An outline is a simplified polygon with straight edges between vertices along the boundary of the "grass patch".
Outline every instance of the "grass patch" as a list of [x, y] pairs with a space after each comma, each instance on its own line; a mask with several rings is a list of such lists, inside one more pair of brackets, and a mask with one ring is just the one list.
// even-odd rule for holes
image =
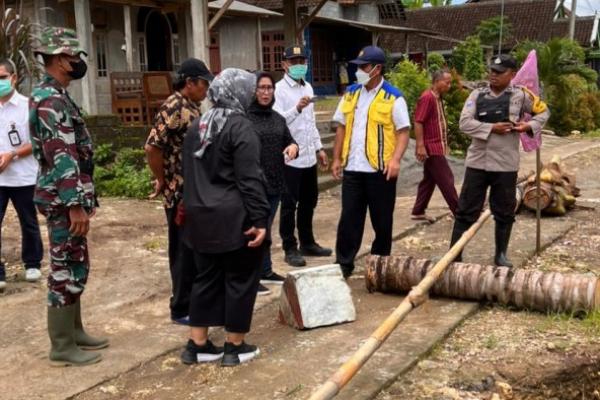
[[145, 250], [153, 252], [156, 252], [161, 250], [166, 247], [166, 243], [164, 243], [161, 239], [157, 237], [145, 242], [143, 246]]
[[316, 111], [336, 112], [335, 111], [341, 98], [337, 96], [333, 96], [329, 97], [329, 96], [319, 100], [314, 103], [314, 107], [315, 111]]
[[485, 348], [492, 350], [496, 348], [497, 347], [499, 343], [499, 339], [495, 336], [493, 335], [489, 335], [485, 340], [483, 344]]

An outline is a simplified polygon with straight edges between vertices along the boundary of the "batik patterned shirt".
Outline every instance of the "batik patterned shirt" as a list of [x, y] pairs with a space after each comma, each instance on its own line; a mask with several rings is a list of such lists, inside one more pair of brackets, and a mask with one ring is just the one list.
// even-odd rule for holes
[[200, 116], [200, 106], [186, 98], [180, 92], [174, 92], [163, 104], [159, 110], [152, 128], [147, 139], [146, 144], [160, 148], [163, 152], [163, 162], [165, 185], [163, 189], [164, 205], [167, 208], [171, 208], [177, 205], [183, 197], [182, 152], [183, 141], [186, 133], [192, 121]]

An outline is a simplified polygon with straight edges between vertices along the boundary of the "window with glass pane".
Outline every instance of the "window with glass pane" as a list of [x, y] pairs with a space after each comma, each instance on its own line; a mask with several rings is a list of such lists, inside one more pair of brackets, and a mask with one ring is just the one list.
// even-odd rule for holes
[[107, 58], [107, 50], [106, 35], [102, 32], [98, 32], [96, 35], [96, 49], [97, 71], [97, 77], [108, 77]]
[[147, 71], [147, 65], [146, 46], [145, 39], [142, 35], [142, 37], [139, 37], [138, 44], [138, 50], [140, 67], [140, 71]]

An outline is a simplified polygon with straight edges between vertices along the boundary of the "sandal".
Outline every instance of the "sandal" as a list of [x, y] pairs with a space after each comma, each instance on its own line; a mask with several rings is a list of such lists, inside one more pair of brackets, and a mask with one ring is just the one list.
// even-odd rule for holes
[[411, 215], [411, 220], [420, 221], [426, 221], [431, 224], [432, 224], [435, 222], [435, 218], [427, 215], [425, 214], [421, 215]]

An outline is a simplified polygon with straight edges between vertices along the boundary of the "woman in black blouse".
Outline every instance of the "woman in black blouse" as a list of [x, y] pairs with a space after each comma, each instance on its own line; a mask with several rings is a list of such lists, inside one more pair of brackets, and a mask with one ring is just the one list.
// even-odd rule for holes
[[[253, 123], [254, 128], [260, 137], [261, 145], [261, 165], [267, 181], [267, 195], [271, 210], [269, 218], [267, 240], [270, 246], [271, 240], [271, 227], [280, 201], [281, 195], [285, 191], [284, 168], [284, 162], [296, 158], [298, 153], [298, 147], [291, 135], [284, 118], [271, 108], [275, 101], [274, 96], [275, 82], [270, 74], [263, 72], [257, 75], [256, 99], [251, 106], [248, 113], [248, 117]], [[284, 278], [273, 271], [269, 246], [265, 252], [261, 277], [261, 283], [269, 283], [282, 284]], [[259, 288], [258, 294], [268, 294], [269, 290], [261, 284]]]

